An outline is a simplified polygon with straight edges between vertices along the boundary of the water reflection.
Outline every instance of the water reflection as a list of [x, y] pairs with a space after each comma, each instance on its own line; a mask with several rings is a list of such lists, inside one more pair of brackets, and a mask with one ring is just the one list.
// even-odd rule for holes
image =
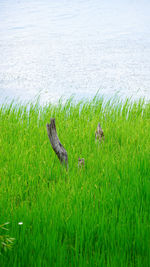
[[62, 95], [67, 98], [74, 93], [77, 99], [93, 97], [100, 88], [100, 94], [102, 94], [107, 97], [112, 96], [119, 91], [122, 98], [132, 96], [135, 98], [144, 97], [149, 100], [150, 96], [150, 19], [149, 15], [150, 7], [149, 1], [125, 1], [75, 0], [59, 0], [55, 1], [43, 0], [28, 0], [24, 1], [14, 0], [0, 0], [0, 83], [1, 103], [5, 97], [14, 98], [19, 98], [24, 101], [32, 100], [40, 94], [42, 103], [51, 101], [56, 102]]

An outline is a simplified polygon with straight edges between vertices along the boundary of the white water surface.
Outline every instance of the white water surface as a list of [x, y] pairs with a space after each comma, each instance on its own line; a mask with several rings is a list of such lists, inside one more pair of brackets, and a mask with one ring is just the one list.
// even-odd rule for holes
[[118, 92], [119, 98], [132, 97], [134, 100], [143, 97], [148, 100], [150, 99], [150, 1], [146, 0], [64, 0], [0, 0], [0, 102], [16, 99], [23, 101], [32, 101], [40, 95], [41, 103], [51, 102], [56, 103], [61, 96], [68, 98], [73, 94], [77, 100], [85, 98], [91, 99], [99, 89], [99, 94], [107, 98], [113, 96]]

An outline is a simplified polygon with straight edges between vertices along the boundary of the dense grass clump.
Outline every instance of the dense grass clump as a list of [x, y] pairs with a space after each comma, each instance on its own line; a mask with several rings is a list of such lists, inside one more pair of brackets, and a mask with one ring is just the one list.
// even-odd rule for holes
[[[75, 104], [71, 101], [67, 101], [63, 106], [60, 102], [57, 106], [51, 105], [43, 107], [36, 105], [23, 106], [19, 105], [3, 105], [0, 110], [0, 226], [9, 221], [7, 234], [16, 240], [11, 250], [4, 251], [1, 245], [0, 266], [128, 266], [148, 266], [150, 261], [149, 252], [150, 230], [149, 226], [150, 218], [150, 171], [149, 167], [150, 135], [150, 104], [141, 101], [131, 104], [128, 100], [124, 103], [110, 101], [106, 103], [96, 98], [90, 102]], [[55, 117], [58, 136], [68, 153], [69, 163], [68, 171], [61, 165], [50, 145], [46, 130], [46, 123], [50, 121], [50, 117]], [[105, 133], [105, 142], [100, 144], [95, 143], [95, 131], [99, 121]], [[78, 157], [85, 157], [85, 167], [78, 169]], [[0, 236], [4, 235], [0, 231]]]

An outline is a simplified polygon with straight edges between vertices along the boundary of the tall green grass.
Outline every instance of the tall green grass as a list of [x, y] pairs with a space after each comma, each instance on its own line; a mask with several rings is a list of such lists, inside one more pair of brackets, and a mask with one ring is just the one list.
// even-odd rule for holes
[[[149, 158], [150, 146], [150, 104], [143, 101], [132, 103], [128, 100], [124, 103], [112, 101], [105, 103], [102, 99], [96, 98], [92, 101], [74, 104], [70, 99], [64, 105], [60, 102], [57, 106], [50, 105], [41, 108], [38, 104], [23, 106], [19, 104], [3, 105], [0, 109], [0, 225], [10, 221], [8, 235], [16, 239], [12, 249], [5, 252], [1, 246], [0, 266], [120, 266], [140, 266], [145, 267], [149, 266], [150, 238], [150, 162]], [[58, 136], [68, 153], [69, 163], [68, 171], [61, 165], [50, 145], [46, 130], [46, 123], [50, 121], [50, 117], [55, 117]], [[95, 132], [98, 122], [100, 122], [105, 134], [105, 142], [101, 144], [95, 143]], [[78, 169], [78, 157], [85, 157], [85, 168]]]

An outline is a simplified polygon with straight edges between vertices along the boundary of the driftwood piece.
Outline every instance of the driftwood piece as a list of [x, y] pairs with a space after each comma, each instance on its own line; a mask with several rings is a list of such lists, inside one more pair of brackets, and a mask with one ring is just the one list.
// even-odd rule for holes
[[97, 129], [95, 133], [95, 138], [96, 142], [98, 140], [100, 143], [102, 139], [104, 142], [105, 139], [103, 131], [100, 125], [100, 123], [98, 123]]
[[46, 127], [47, 129], [47, 133], [51, 144], [53, 149], [58, 157], [61, 163], [66, 165], [67, 168], [68, 166], [68, 158], [67, 153], [65, 149], [62, 144], [61, 144], [57, 135], [55, 122], [55, 118], [51, 118], [50, 120], [50, 124], [47, 123]]
[[79, 167], [84, 167], [85, 163], [85, 159], [84, 158], [80, 158], [79, 156], [78, 161], [78, 167], [81, 168]]

